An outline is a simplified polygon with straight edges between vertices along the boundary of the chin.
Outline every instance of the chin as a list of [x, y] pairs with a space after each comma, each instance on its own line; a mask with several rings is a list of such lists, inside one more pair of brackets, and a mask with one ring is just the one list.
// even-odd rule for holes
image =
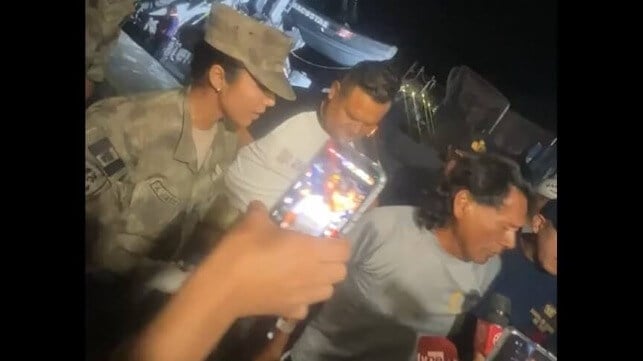
[[544, 267], [543, 267], [547, 273], [548, 273], [554, 276], [557, 276], [557, 267], [555, 266], [548, 266]]
[[236, 119], [238, 120], [234, 121], [235, 127], [239, 129], [248, 127], [249, 126], [258, 118], [256, 117], [246, 117], [248, 118]]
[[335, 137], [338, 142], [345, 144], [351, 142], [355, 140], [356, 139], [349, 136], [344, 135], [340, 135], [340, 136]]
[[495, 256], [495, 254], [491, 254], [493, 255], [483, 255], [476, 257], [472, 258], [472, 262], [476, 263], [477, 264], [484, 264], [488, 262], [489, 260]]
[[481, 258], [476, 258], [471, 260], [471, 262], [482, 265], [483, 264], [487, 263], [488, 261], [491, 257], [479, 257]]

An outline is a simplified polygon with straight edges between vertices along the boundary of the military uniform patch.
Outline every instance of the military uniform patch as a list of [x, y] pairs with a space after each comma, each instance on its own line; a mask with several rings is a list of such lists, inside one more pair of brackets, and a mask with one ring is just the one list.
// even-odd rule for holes
[[165, 203], [167, 203], [173, 206], [177, 206], [180, 203], [177, 197], [172, 194], [163, 184], [160, 180], [157, 180], [151, 183], [150, 182], [150, 187], [159, 200]]
[[86, 161], [86, 175], [85, 186], [86, 196], [92, 196], [98, 194], [101, 189], [106, 185], [107, 179], [101, 171], [95, 166], [89, 162]]
[[88, 146], [90, 152], [98, 161], [100, 166], [109, 178], [118, 172], [125, 168], [125, 164], [116, 151], [114, 147], [108, 138], [105, 137]]

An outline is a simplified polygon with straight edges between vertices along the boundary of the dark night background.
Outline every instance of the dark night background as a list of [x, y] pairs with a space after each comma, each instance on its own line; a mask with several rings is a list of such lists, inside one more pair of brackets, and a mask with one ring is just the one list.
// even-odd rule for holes
[[[399, 46], [398, 60], [409, 67], [416, 59], [444, 85], [450, 68], [457, 65], [467, 65], [480, 74], [509, 98], [514, 109], [532, 121], [555, 132], [557, 120], [557, 2], [553, 0], [487, 0], [483, 1], [461, 0], [398, 1], [392, 0], [361, 0], [359, 4], [358, 22], [352, 25], [353, 29], [372, 38]], [[341, 1], [309, 0], [304, 2], [318, 9], [325, 8], [328, 15], [339, 11]]]

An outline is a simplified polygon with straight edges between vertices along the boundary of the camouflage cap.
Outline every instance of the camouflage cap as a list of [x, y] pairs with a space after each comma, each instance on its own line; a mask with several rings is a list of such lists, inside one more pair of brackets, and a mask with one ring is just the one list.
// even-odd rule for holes
[[212, 6], [210, 14], [206, 23], [205, 36], [205, 42], [224, 53], [242, 62], [250, 74], [264, 86], [282, 98], [289, 100], [295, 100], [296, 96], [288, 81], [285, 71], [285, 62], [292, 47], [292, 40], [280, 31], [242, 14], [229, 6], [218, 4]]

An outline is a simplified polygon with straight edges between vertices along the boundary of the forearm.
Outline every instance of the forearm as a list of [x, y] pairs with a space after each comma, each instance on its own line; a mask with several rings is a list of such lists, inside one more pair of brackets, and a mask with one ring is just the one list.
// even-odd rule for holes
[[139, 361], [173, 361], [177, 360], [188, 361], [202, 360], [213, 350], [220, 339], [233, 322], [238, 316], [234, 308], [235, 300], [230, 297], [233, 281], [226, 277], [226, 270], [220, 266], [226, 262], [221, 262], [216, 255], [205, 260], [202, 266], [198, 268], [150, 325], [146, 328], [138, 340], [132, 354], [132, 359]]

